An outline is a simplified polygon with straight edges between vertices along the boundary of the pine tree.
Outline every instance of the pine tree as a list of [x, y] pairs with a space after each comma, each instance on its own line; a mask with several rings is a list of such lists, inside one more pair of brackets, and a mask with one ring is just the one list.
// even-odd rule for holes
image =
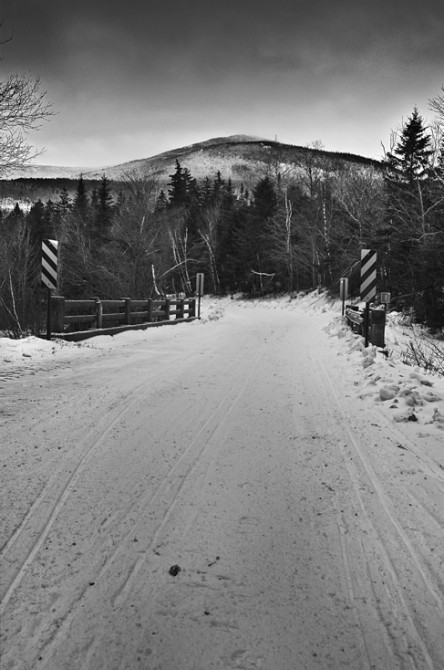
[[166, 196], [165, 191], [162, 189], [159, 194], [159, 195], [156, 200], [155, 209], [156, 212], [160, 212], [166, 210], [166, 209], [168, 205], [168, 200]]
[[44, 210], [44, 214], [45, 228], [48, 232], [48, 238], [52, 240], [55, 236], [55, 212], [56, 210], [54, 202], [50, 199], [45, 203]]
[[47, 225], [47, 222], [45, 218], [45, 207], [40, 199], [33, 204], [28, 214], [27, 220], [28, 222], [31, 242], [36, 245], [40, 246], [43, 239], [49, 239], [51, 231]]
[[94, 219], [92, 229], [92, 237], [97, 244], [101, 245], [109, 240], [110, 233], [113, 221], [113, 199], [110, 190], [110, 182], [104, 174], [101, 179], [99, 187], [97, 191], [97, 200]]
[[94, 213], [97, 211], [98, 205], [98, 193], [97, 188], [93, 188], [91, 194], [91, 207]]
[[10, 213], [6, 219], [8, 226], [22, 225], [25, 219], [25, 215], [17, 202], [13, 209]]
[[235, 250], [233, 235], [236, 224], [236, 210], [240, 203], [236, 203], [236, 199], [233, 192], [231, 179], [229, 179], [222, 192], [219, 210], [219, 219], [217, 232], [216, 261], [220, 283], [220, 287], [224, 292], [235, 289], [236, 281], [233, 272], [233, 261]]
[[218, 171], [215, 179], [213, 183], [212, 194], [211, 196], [214, 203], [218, 203], [222, 196], [225, 184], [225, 182], [222, 178], [220, 170]]
[[80, 175], [77, 185], [76, 193], [74, 199], [73, 206], [73, 210], [75, 214], [79, 216], [85, 221], [87, 216], [88, 208], [88, 199], [85, 185], [84, 180], [82, 175]]
[[439, 214], [442, 195], [436, 171], [432, 170], [433, 154], [431, 147], [431, 139], [416, 108], [404, 127], [400, 138], [393, 152], [387, 155], [386, 193], [387, 197], [387, 208], [386, 219], [390, 232], [388, 243], [388, 259], [392, 293], [404, 296], [405, 303], [412, 307], [418, 320], [433, 326], [443, 320], [442, 310], [439, 306], [443, 278], [442, 247], [442, 227]]
[[68, 214], [71, 209], [72, 205], [72, 201], [65, 185], [59, 193], [59, 200], [56, 204], [56, 208], [60, 216], [62, 217]]
[[388, 177], [396, 182], [412, 186], [415, 181], [427, 178], [430, 170], [431, 140], [423, 121], [416, 107], [415, 107], [411, 116], [403, 127], [401, 135], [393, 153], [388, 152], [386, 156], [388, 169]]
[[59, 199], [54, 203], [53, 224], [55, 237], [62, 240], [65, 227], [69, 217], [72, 207], [72, 201], [65, 185], [59, 193]]
[[201, 188], [201, 202], [203, 207], [209, 206], [211, 203], [212, 185], [209, 177], [207, 175], [204, 180], [203, 186]]
[[239, 282], [241, 288], [247, 292], [263, 292], [274, 270], [269, 261], [267, 250], [267, 229], [277, 210], [277, 195], [272, 181], [268, 176], [259, 180], [253, 190], [253, 204], [249, 207], [244, 199], [240, 199], [237, 208], [236, 224], [232, 236], [234, 258], [231, 264], [233, 271]]
[[183, 207], [188, 205], [188, 193], [190, 177], [190, 174], [188, 169], [182, 167], [176, 158], [175, 171], [170, 177], [170, 181], [168, 184], [171, 188], [168, 190], [170, 207]]
[[277, 210], [277, 197], [274, 185], [271, 179], [267, 176], [258, 182], [253, 191], [253, 205], [252, 214], [260, 220], [268, 220], [274, 216]]

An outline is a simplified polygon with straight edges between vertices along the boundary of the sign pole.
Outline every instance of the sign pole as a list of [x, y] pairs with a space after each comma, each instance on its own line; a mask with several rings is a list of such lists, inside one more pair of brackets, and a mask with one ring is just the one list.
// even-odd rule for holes
[[198, 317], [200, 320], [201, 316], [201, 298], [203, 294], [204, 278], [204, 274], [202, 273], [197, 273], [196, 276], [196, 292], [198, 296]]
[[42, 256], [41, 279], [42, 285], [47, 287], [47, 339], [51, 340], [52, 311], [51, 290], [57, 290], [58, 272], [58, 241], [49, 239], [42, 241]]
[[48, 286], [47, 289], [47, 331], [46, 338], [47, 340], [51, 340], [51, 331], [52, 315], [52, 311], [51, 290]]
[[340, 298], [342, 301], [342, 316], [344, 316], [345, 308], [345, 302], [348, 298], [348, 278], [341, 278], [340, 281]]
[[367, 249], [361, 249], [361, 256], [360, 281], [360, 298], [362, 302], [365, 302], [364, 323], [365, 348], [369, 343], [370, 302], [375, 298], [376, 294], [377, 264], [377, 253], [375, 250]]
[[365, 348], [367, 348], [369, 344], [369, 324], [370, 308], [369, 310], [370, 303], [366, 302], [364, 314], [364, 332], [365, 344]]

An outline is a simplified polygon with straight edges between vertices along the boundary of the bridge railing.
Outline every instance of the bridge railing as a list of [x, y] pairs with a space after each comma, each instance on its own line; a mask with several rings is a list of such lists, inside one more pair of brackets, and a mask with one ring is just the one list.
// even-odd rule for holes
[[134, 329], [146, 327], [150, 324], [161, 325], [186, 320], [196, 319], [196, 298], [159, 298], [139, 299], [123, 298], [115, 300], [102, 300], [98, 298], [83, 300], [73, 300], [60, 296], [52, 295], [51, 300], [51, 331], [54, 336], [62, 336], [69, 340], [82, 339], [101, 333], [114, 334], [126, 329]]

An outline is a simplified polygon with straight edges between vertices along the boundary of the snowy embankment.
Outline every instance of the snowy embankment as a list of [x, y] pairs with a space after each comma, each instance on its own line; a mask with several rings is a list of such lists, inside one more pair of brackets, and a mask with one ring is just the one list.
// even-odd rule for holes
[[[405, 362], [408, 357], [408, 348], [413, 336], [410, 328], [389, 317], [385, 332], [385, 352], [371, 345], [365, 349], [363, 338], [351, 332], [340, 316], [335, 316], [325, 328], [331, 336], [339, 338], [338, 355], [345, 356], [344, 369], [353, 374], [353, 387], [356, 395], [366, 406], [374, 404], [392, 421], [398, 423], [400, 428], [408, 438], [423, 445], [425, 454], [436, 460], [440, 467], [444, 470], [444, 377], [426, 371], [417, 366]], [[441, 351], [444, 358], [444, 342], [441, 341]]]
[[403, 363], [396, 344], [404, 336], [395, 324], [387, 329], [388, 356], [364, 343], [343, 324], [339, 306], [316, 294], [294, 299], [246, 301], [204, 299], [200, 322], [97, 337], [78, 344], [29, 338], [18, 341], [0, 339], [1, 553], [0, 614], [4, 670], [238, 670], [344, 670], [389, 669], [441, 670], [444, 665], [444, 494], [444, 379]]

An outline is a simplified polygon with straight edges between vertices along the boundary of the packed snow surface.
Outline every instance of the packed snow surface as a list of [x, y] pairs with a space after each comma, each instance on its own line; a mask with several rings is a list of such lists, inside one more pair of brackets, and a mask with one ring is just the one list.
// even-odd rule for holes
[[28, 338], [16, 341], [0, 338], [1, 560], [1, 670], [194, 670], [231, 669], [295, 670], [328, 669], [444, 669], [444, 379], [403, 363], [395, 349], [401, 333], [387, 329], [388, 357], [351, 332], [343, 323], [339, 308], [323, 296], [311, 295], [304, 298], [262, 301], [204, 300], [201, 321], [95, 338], [77, 344]]

